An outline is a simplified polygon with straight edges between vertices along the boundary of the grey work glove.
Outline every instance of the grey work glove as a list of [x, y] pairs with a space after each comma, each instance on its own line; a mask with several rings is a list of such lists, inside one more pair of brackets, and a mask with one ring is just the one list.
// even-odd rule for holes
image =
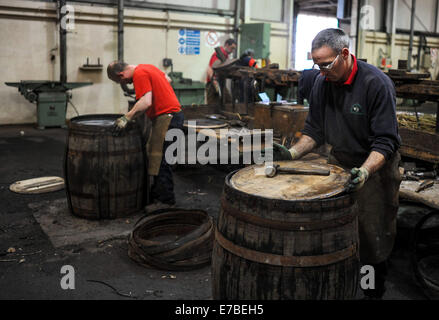
[[369, 173], [367, 169], [365, 167], [361, 167], [359, 168], [352, 168], [351, 172], [351, 176], [346, 189], [347, 192], [355, 192], [361, 189], [362, 188], [369, 177]]
[[129, 121], [127, 117], [124, 115], [116, 120], [112, 128], [112, 132], [113, 136], [119, 136], [125, 129], [126, 128]]

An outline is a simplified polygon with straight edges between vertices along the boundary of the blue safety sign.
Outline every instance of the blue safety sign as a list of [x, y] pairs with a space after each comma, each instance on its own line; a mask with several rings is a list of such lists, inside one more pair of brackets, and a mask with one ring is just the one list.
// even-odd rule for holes
[[178, 51], [180, 54], [187, 55], [199, 55], [200, 53], [200, 48], [201, 40], [200, 38], [201, 34], [200, 30], [184, 29], [180, 29], [178, 33], [179, 34], [178, 39]]

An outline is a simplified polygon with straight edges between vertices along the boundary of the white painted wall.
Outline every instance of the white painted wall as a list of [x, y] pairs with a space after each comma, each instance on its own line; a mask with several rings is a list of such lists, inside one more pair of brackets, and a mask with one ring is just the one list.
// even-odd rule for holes
[[[4, 85], [5, 81], [16, 82], [22, 80], [59, 80], [58, 29], [56, 23], [56, 10], [55, 3], [23, 0], [0, 0], [0, 67], [3, 72], [0, 73], [0, 124], [36, 123], [36, 107], [23, 98], [15, 88]], [[184, 77], [201, 81], [205, 81], [207, 64], [214, 49], [205, 45], [205, 34], [209, 31], [216, 31], [220, 36], [221, 44], [232, 35], [228, 32], [233, 28], [233, 18], [210, 15], [179, 13], [125, 8], [124, 56], [126, 61], [132, 64], [147, 63], [154, 64], [163, 70], [162, 58], [173, 58], [174, 70], [183, 72]], [[73, 90], [73, 101], [80, 114], [107, 113], [117, 113], [127, 111], [127, 100], [118, 86], [106, 78], [106, 65], [117, 58], [117, 9], [101, 6], [91, 6], [69, 2], [75, 8], [75, 29], [67, 35], [67, 78], [69, 82], [92, 81], [92, 86]], [[271, 61], [279, 63], [281, 69], [288, 68], [289, 33], [289, 23], [272, 23]], [[200, 55], [187, 56], [177, 53], [178, 29], [186, 28], [202, 30]], [[86, 63], [86, 57], [90, 57], [90, 63], [96, 63], [98, 56], [104, 67], [103, 71], [82, 71], [78, 68]], [[212, 6], [216, 5], [234, 8], [234, 1], [212, 1]], [[68, 106], [67, 119], [77, 114]], [[50, 61], [51, 48], [56, 56], [54, 62]], [[196, 5], [200, 5], [201, 1], [191, 1]], [[257, 22], [257, 18], [250, 21]]]
[[234, 10], [235, 0], [134, 0], [141, 2], [147, 2], [167, 4], [172, 5], [181, 5], [194, 7], [205, 8], [211, 8], [225, 10]]
[[[383, 32], [377, 32], [369, 31], [365, 33], [366, 44], [363, 49], [364, 54], [359, 58], [367, 58], [368, 62], [369, 63], [379, 67], [380, 55], [380, 50], [386, 53], [388, 49], [387, 40], [387, 35]], [[409, 35], [397, 35], [395, 39], [395, 51], [393, 57], [393, 68], [397, 68], [397, 61], [400, 59], [407, 60], [409, 43]], [[430, 48], [434, 48], [439, 49], [439, 38], [427, 37], [427, 43]], [[418, 49], [419, 41], [419, 37], [415, 36], [413, 43], [413, 54], [417, 53]], [[435, 75], [438, 74], [431, 68], [430, 72]], [[416, 62], [413, 59], [412, 65], [414, 66]]]
[[[436, 0], [420, 0], [416, 1], [414, 29], [418, 31], [438, 31], [434, 29], [435, 6]], [[396, 24], [397, 28], [410, 29], [411, 6], [412, 0], [398, 0], [397, 15], [397, 22]]]
[[282, 22], [284, 13], [284, 0], [259, 0], [255, 1], [251, 1], [251, 18], [257, 20], [265, 21]]
[[[383, 0], [366, 0], [363, 4], [373, 6], [375, 13], [375, 29], [360, 32], [360, 40], [357, 55], [361, 58], [366, 58], [369, 63], [379, 66], [382, 57], [392, 58], [387, 63], [392, 65], [392, 68], [397, 68], [397, 63], [399, 59], [406, 60], [408, 56], [409, 42], [409, 35], [401, 34], [394, 35], [394, 48], [392, 53], [391, 38], [386, 33], [378, 31], [381, 29], [381, 17], [382, 5]], [[436, 4], [436, 0], [416, 0], [415, 21], [414, 27], [416, 31], [421, 31], [434, 32], [434, 24]], [[412, 0], [397, 0], [396, 13], [396, 29], [410, 29], [411, 8]], [[427, 37], [427, 45], [432, 49], [438, 50], [439, 46], [439, 38], [431, 37]], [[390, 35], [391, 29], [390, 23], [392, 16], [391, 8], [393, 1], [389, 1], [388, 12], [385, 12], [387, 23], [387, 31]], [[432, 58], [433, 67], [429, 71], [435, 79], [439, 69], [438, 62], [433, 55]], [[417, 54], [418, 51], [419, 37], [415, 36], [413, 44], [413, 54]], [[412, 66], [416, 65], [415, 59], [412, 59]], [[357, 20], [353, 20], [355, 24]], [[360, 27], [362, 25], [360, 19]]]
[[[436, 0], [416, 0], [415, 16], [416, 14], [414, 28], [417, 31], [421, 31], [438, 32], [439, 30], [434, 30], [434, 24]], [[411, 8], [412, 0], [397, 0], [397, 13], [396, 28], [401, 29], [410, 29]], [[387, 14], [387, 12], [383, 13], [382, 4], [384, 0], [364, 0], [362, 4], [372, 6], [374, 9], [374, 18], [375, 26], [371, 29], [377, 31], [383, 30], [381, 14]]]

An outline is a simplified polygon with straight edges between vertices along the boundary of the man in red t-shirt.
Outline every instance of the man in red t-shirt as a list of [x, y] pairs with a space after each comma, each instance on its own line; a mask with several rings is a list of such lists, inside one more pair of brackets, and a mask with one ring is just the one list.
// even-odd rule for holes
[[156, 67], [148, 64], [130, 65], [124, 62], [114, 61], [107, 66], [107, 74], [110, 79], [118, 83], [133, 83], [136, 96], [136, 102], [133, 108], [115, 122], [113, 129], [115, 135], [121, 134], [127, 125], [129, 121], [144, 112], [152, 121], [152, 129], [150, 137], [147, 144], [148, 166], [148, 175], [154, 176], [154, 180], [151, 190], [151, 197], [154, 202], [145, 209], [149, 211], [170, 206], [175, 204], [175, 198], [173, 188], [173, 182], [172, 171], [170, 166], [163, 155], [167, 147], [173, 142], [169, 141], [165, 141], [165, 136], [168, 129], [177, 128], [183, 130], [184, 115], [181, 111], [181, 106], [170, 84], [171, 80], [167, 75]]
[[[214, 72], [212, 67], [220, 64], [228, 59], [230, 54], [236, 50], [237, 45], [235, 39], [229, 39], [225, 41], [224, 47], [220, 47], [221, 52], [223, 53], [223, 57], [218, 57], [216, 52], [213, 53], [209, 62], [209, 65], [207, 69], [206, 89], [207, 97], [207, 104], [219, 104], [219, 84], [217, 80], [214, 75]], [[225, 92], [223, 93], [226, 97], [226, 101], [231, 101], [231, 96], [227, 89], [224, 86]]]

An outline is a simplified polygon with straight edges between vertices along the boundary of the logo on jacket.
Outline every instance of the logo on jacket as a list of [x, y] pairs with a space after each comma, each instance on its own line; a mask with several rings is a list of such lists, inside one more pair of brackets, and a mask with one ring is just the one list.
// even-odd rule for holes
[[360, 115], [364, 115], [363, 108], [360, 104], [356, 103], [357, 104], [352, 105], [350, 111], [353, 114]]

